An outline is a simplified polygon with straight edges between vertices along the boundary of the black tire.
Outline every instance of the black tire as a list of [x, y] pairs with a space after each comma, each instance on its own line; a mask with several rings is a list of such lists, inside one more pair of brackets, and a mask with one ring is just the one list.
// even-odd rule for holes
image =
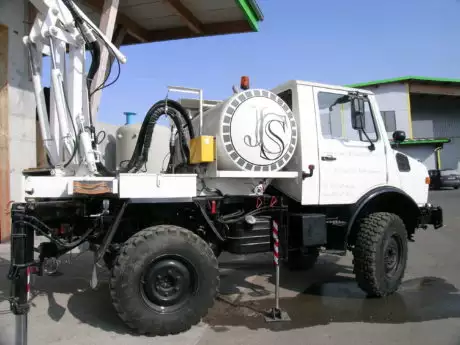
[[180, 227], [171, 225], [161, 225], [145, 229], [131, 237], [123, 246], [115, 262], [110, 281], [110, 287], [113, 304], [119, 316], [128, 327], [140, 334], [160, 335], [160, 336], [184, 332], [199, 322], [213, 305], [217, 293], [219, 282], [219, 276], [217, 259], [209, 245], [202, 239], [190, 231]]
[[353, 252], [354, 258], [354, 269], [358, 286], [371, 297], [381, 297], [389, 295], [393, 293], [399, 288], [405, 272], [408, 254], [408, 241], [407, 232], [404, 224], [400, 217], [392, 213], [378, 212], [370, 215], [362, 219]]
[[216, 258], [219, 258], [220, 254], [221, 256], [222, 250], [221, 246], [215, 243], [210, 243], [210, 246]]
[[293, 271], [308, 270], [312, 269], [315, 265], [319, 256], [319, 248], [308, 248], [306, 251], [300, 249], [288, 253], [288, 257], [287, 264], [289, 269]]

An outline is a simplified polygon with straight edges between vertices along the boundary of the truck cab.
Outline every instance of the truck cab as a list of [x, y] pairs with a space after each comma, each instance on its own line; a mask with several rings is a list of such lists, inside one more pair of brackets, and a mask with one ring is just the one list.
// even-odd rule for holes
[[[380, 188], [392, 188], [400, 190], [412, 198], [417, 205], [422, 206], [428, 202], [429, 178], [427, 168], [420, 162], [392, 148], [374, 95], [371, 91], [294, 80], [272, 89], [292, 109], [301, 133], [296, 153], [284, 170], [303, 171], [303, 177], [295, 180], [276, 180], [275, 185], [286, 194], [303, 205], [355, 205], [363, 195]], [[396, 142], [405, 140], [405, 134], [401, 131], [396, 131], [393, 136]], [[359, 115], [353, 101], [359, 99], [362, 108]]]

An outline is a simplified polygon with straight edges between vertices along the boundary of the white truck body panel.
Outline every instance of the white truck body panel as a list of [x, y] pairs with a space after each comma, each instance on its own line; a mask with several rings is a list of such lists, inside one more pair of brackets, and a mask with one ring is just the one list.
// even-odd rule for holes
[[[357, 89], [293, 80], [271, 90], [290, 107], [297, 126], [297, 143], [292, 157], [279, 171], [233, 170], [222, 171], [215, 168], [219, 160], [208, 165], [207, 173], [199, 178], [194, 174], [159, 174], [151, 173], [119, 174], [116, 178], [55, 176], [43, 177], [28, 176], [25, 180], [25, 195], [30, 198], [50, 197], [60, 198], [73, 196], [73, 180], [85, 181], [89, 180], [114, 181], [113, 193], [123, 198], [177, 202], [179, 200], [189, 200], [201, 194], [204, 182], [208, 188], [218, 188], [223, 194], [234, 195], [248, 195], [253, 194], [258, 185], [265, 179], [281, 191], [303, 205], [352, 205], [375, 188], [388, 186], [401, 189], [411, 196], [419, 205], [426, 204], [428, 197], [428, 186], [425, 180], [428, 175], [426, 167], [409, 157], [410, 171], [400, 171], [395, 158], [396, 151], [391, 148], [377, 102], [371, 91], [358, 90], [368, 96], [368, 106], [366, 112], [366, 133], [373, 139], [374, 150], [369, 149], [370, 143], [363, 134], [352, 128], [349, 103], [333, 105], [334, 100]], [[206, 135], [218, 135], [222, 133], [210, 133], [207, 120], [218, 120], [212, 116], [218, 109], [205, 114], [203, 128]], [[238, 139], [250, 129], [248, 125], [237, 135]], [[304, 177], [301, 175], [313, 171], [312, 175]], [[247, 111], [248, 121], [253, 112]], [[323, 157], [333, 157], [332, 161]], [[217, 152], [223, 148], [216, 147]], [[374, 120], [369, 114], [374, 114]]]
[[[375, 188], [388, 186], [401, 189], [411, 196], [419, 205], [426, 204], [428, 197], [428, 186], [424, 180], [428, 175], [426, 167], [413, 159], [409, 159], [411, 168], [410, 172], [399, 171], [395, 157], [395, 151], [391, 148], [377, 102], [372, 92], [365, 90], [359, 90], [360, 93], [367, 94], [372, 111], [375, 125], [374, 131], [367, 134], [374, 140], [375, 151], [369, 150], [370, 142], [351, 127], [351, 122], [347, 119], [341, 121], [339, 130], [344, 136], [334, 135], [332, 127], [329, 134], [324, 134], [327, 130], [324, 120], [325, 114], [319, 101], [319, 93], [341, 96], [357, 89], [299, 81], [291, 81], [270, 90], [279, 95], [288, 90], [292, 90], [292, 102], [291, 106], [300, 131], [299, 142], [294, 156], [286, 167], [287, 170], [299, 171], [299, 176], [303, 172], [309, 172], [309, 166], [314, 165], [313, 175], [304, 179], [300, 176], [296, 179], [276, 180], [272, 182], [278, 189], [303, 205], [345, 205], [357, 203], [361, 197]], [[343, 108], [339, 116], [347, 115]], [[332, 157], [331, 161], [322, 157]], [[366, 113], [370, 113], [370, 109], [366, 108]]]
[[[427, 203], [429, 190], [429, 185], [424, 182], [428, 175], [427, 169], [425, 165], [415, 159], [411, 157], [407, 156], [410, 164], [410, 171], [406, 172], [400, 172], [396, 166], [396, 171], [392, 174], [399, 177], [399, 183], [393, 185], [398, 187], [407, 193], [419, 206], [423, 206]], [[398, 152], [392, 149], [393, 153], [393, 157]], [[391, 158], [391, 154], [387, 155]]]
[[[351, 128], [351, 121], [342, 113], [343, 118], [341, 131], [345, 135], [341, 138], [322, 135], [322, 122], [317, 120], [318, 146], [318, 170], [320, 177], [319, 181], [320, 185], [319, 204], [323, 205], [344, 204], [353, 204], [369, 191], [377, 187], [385, 186], [387, 173], [384, 138], [379, 135], [374, 143], [375, 148], [372, 152], [369, 148], [370, 143], [364, 138], [348, 134], [355, 131]], [[321, 115], [322, 110], [318, 101], [320, 95], [347, 95], [346, 91], [314, 87], [314, 97], [317, 117]], [[368, 135], [373, 137], [372, 133]]]
[[73, 185], [74, 181], [85, 182], [107, 182], [112, 194], [124, 199], [148, 200], [148, 202], [174, 202], [191, 201], [193, 197], [197, 197], [197, 179], [195, 174], [153, 174], [139, 173], [137, 174], [119, 174], [117, 178], [113, 177], [83, 177], [61, 176], [29, 176], [24, 178], [25, 194], [25, 198], [67, 198], [76, 196]]

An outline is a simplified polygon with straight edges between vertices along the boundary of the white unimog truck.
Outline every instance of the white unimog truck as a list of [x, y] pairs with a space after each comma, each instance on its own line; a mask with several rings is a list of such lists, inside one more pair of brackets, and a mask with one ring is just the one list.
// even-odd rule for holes
[[[97, 136], [89, 115], [90, 101], [85, 80], [91, 80], [97, 68], [100, 44], [106, 45], [119, 61], [125, 62], [124, 57], [70, 0], [61, 0], [59, 9], [42, 13], [48, 20], [36, 22], [25, 42], [29, 49], [42, 134], [50, 164], [49, 168], [24, 171], [25, 202], [12, 205], [12, 260], [10, 274], [13, 283], [11, 306], [13, 312], [22, 318], [28, 311], [28, 280], [31, 272], [42, 274], [46, 260], [59, 257], [86, 242], [95, 255], [94, 265], [103, 262], [111, 270], [110, 291], [114, 307], [125, 324], [140, 333], [163, 335], [183, 332], [199, 321], [213, 304], [219, 285], [218, 256], [223, 251], [239, 254], [272, 252], [293, 268], [306, 269], [313, 266], [322, 248], [344, 255], [351, 250], [357, 283], [370, 296], [384, 296], [397, 291], [405, 272], [409, 241], [418, 228], [442, 227], [442, 209], [427, 204], [429, 181], [427, 169], [419, 162], [392, 148], [374, 95], [369, 91], [292, 80], [271, 90], [250, 88], [245, 78], [240, 90], [235, 89], [228, 99], [192, 119], [178, 102], [167, 99], [155, 103], [145, 116], [131, 159], [116, 171], [110, 171], [102, 164], [97, 148]], [[167, 169], [160, 173], [143, 170], [149, 153], [156, 122], [164, 114], [171, 117], [174, 129], [169, 143], [171, 155]], [[47, 113], [36, 60], [46, 50], [52, 59], [51, 111]], [[94, 54], [86, 79], [78, 74], [85, 62], [84, 44]], [[61, 62], [66, 52], [60, 40], [67, 40], [70, 59], [67, 73], [63, 75]], [[40, 259], [34, 260], [34, 233], [49, 238], [36, 249]], [[398, 131], [392, 135], [396, 143], [404, 141], [405, 133]], [[60, 78], [68, 77], [65, 89]]]

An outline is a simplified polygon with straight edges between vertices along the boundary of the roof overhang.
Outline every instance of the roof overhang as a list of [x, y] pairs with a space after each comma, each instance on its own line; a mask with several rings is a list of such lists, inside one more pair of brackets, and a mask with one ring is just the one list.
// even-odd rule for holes
[[407, 90], [411, 95], [416, 94], [425, 95], [448, 96], [460, 96], [460, 79], [424, 77], [416, 76], [406, 76], [395, 78], [378, 80], [367, 82], [348, 85], [348, 86], [356, 88], [371, 89], [377, 88], [382, 85], [397, 84], [403, 84], [407, 86]]
[[374, 87], [385, 84], [402, 83], [410, 83], [408, 84], [415, 83], [420, 84], [443, 85], [453, 85], [460, 86], [460, 79], [444, 78], [427, 77], [415, 76], [405, 76], [403, 77], [391, 78], [387, 79], [377, 80], [367, 82], [351, 84], [346, 86], [358, 88], [363, 87]]
[[[259, 31], [259, 22], [263, 20], [263, 15], [256, 0], [132, 0], [119, 0], [118, 12], [116, 22], [116, 29], [124, 28], [126, 32], [121, 45], [145, 43], [189, 38]], [[101, 15], [104, 5], [104, 0], [77, 0], [75, 1], [92, 21], [99, 25]]]

